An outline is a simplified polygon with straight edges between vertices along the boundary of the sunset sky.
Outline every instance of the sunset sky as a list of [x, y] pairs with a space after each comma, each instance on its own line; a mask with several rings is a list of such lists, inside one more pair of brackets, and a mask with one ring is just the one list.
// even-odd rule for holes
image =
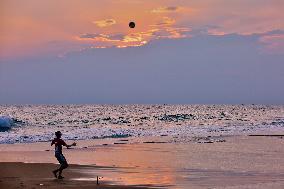
[[[46, 1], [32, 0], [1, 0], [0, 5], [0, 104], [45, 103], [189, 103], [284, 103], [284, 28], [284, 0], [278, 0], [94, 0], [50, 0]], [[129, 21], [133, 21], [137, 24], [133, 30], [128, 27]]]

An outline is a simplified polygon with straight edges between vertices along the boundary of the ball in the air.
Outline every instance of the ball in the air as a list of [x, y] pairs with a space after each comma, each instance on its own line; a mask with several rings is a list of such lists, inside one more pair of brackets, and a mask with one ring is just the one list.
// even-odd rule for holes
[[134, 22], [130, 22], [129, 25], [130, 28], [135, 28], [135, 23]]

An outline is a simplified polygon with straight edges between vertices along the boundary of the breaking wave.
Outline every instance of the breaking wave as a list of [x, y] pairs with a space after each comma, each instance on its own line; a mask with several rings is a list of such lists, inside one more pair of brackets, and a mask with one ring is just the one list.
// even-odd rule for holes
[[9, 131], [12, 127], [17, 126], [23, 123], [23, 122], [14, 118], [12, 118], [8, 116], [0, 116], [0, 132], [2, 132]]

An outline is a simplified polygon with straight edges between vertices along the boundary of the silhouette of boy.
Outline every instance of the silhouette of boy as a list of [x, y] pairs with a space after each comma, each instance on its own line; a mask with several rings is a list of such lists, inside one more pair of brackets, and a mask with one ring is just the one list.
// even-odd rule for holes
[[[57, 169], [53, 171], [54, 176], [59, 179], [63, 179], [62, 172], [64, 168], [65, 170], [68, 166], [68, 164], [63, 154], [62, 153], [62, 146], [64, 146], [68, 148], [72, 146], [76, 146], [76, 143], [70, 144], [72, 145], [68, 145], [61, 139], [62, 133], [60, 131], [56, 131], [55, 134], [56, 138], [53, 139], [51, 143], [51, 147], [54, 143], [55, 145], [55, 156], [60, 164], [60, 167]], [[57, 172], [59, 172], [59, 174], [57, 177]]]

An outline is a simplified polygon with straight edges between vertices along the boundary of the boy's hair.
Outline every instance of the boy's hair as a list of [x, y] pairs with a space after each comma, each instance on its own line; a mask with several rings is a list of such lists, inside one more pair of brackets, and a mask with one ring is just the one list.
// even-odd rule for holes
[[62, 133], [60, 131], [56, 131], [55, 133], [56, 137], [58, 137], [62, 136]]

